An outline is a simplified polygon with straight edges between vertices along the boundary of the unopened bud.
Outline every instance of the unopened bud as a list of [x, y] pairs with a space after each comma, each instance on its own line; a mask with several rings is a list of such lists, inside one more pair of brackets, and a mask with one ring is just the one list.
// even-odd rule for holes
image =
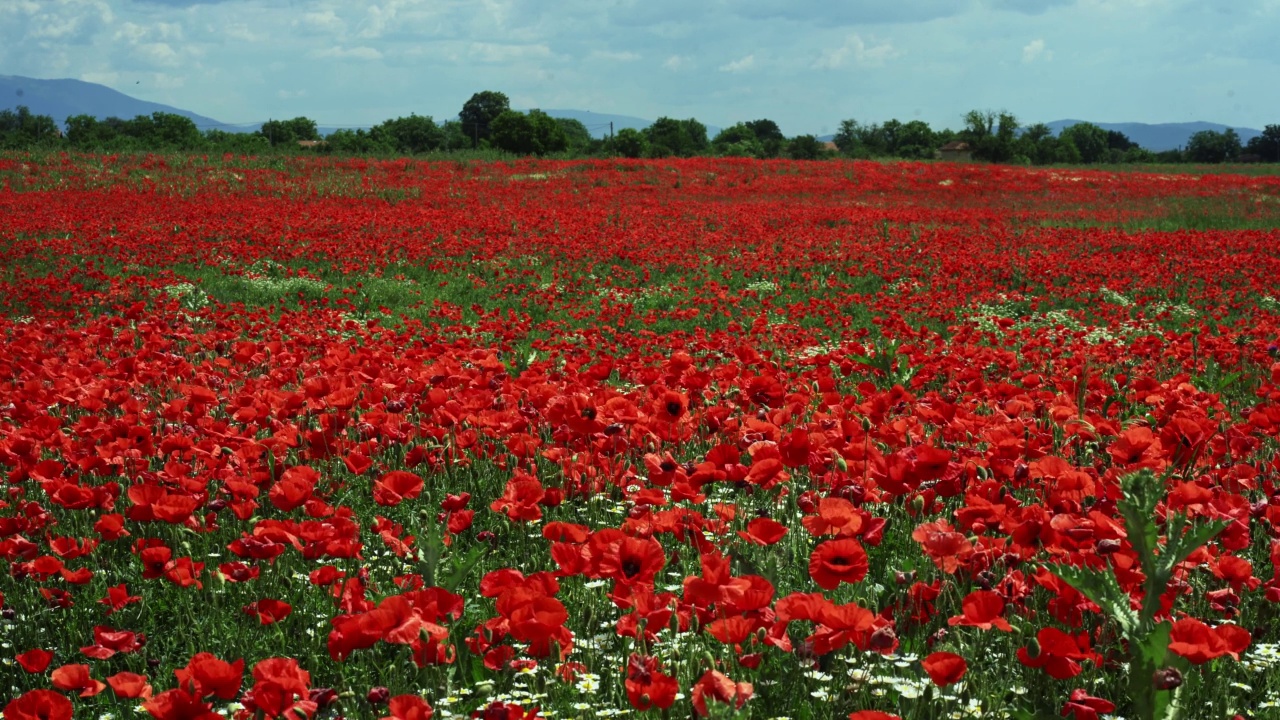
[[370, 689], [366, 696], [366, 700], [373, 705], [379, 705], [386, 702], [390, 698], [390, 693], [389, 689], [383, 686], [377, 686]]
[[1029, 642], [1026, 648], [1028, 657], [1034, 659], [1039, 657], [1041, 653], [1041, 648], [1036, 638], [1032, 638]]
[[1175, 689], [1182, 685], [1183, 679], [1181, 672], [1177, 669], [1172, 667], [1166, 667], [1155, 672], [1153, 676], [1153, 684], [1157, 690], [1166, 691]]

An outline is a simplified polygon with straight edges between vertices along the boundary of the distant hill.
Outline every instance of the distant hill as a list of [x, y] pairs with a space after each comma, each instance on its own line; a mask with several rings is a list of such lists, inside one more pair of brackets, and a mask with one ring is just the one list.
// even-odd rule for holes
[[213, 127], [227, 127], [216, 120], [174, 107], [133, 98], [103, 85], [72, 79], [38, 79], [18, 76], [0, 75], [0, 109], [12, 109], [24, 105], [36, 114], [51, 116], [58, 124], [64, 124], [68, 117], [83, 114], [91, 115], [101, 119], [113, 116], [128, 119], [157, 112], [171, 113], [190, 118], [202, 129]]
[[[1192, 135], [1198, 132], [1207, 130], [1222, 132], [1231, 126], [1208, 122], [1165, 123], [1161, 124], [1129, 123], [1108, 123], [1094, 122], [1093, 124], [1107, 130], [1114, 130], [1124, 133], [1128, 138], [1142, 147], [1156, 152], [1184, 147]], [[1046, 123], [1056, 135], [1064, 128], [1087, 121], [1068, 119]], [[1251, 138], [1261, 135], [1261, 131], [1250, 128], [1235, 127], [1234, 129], [1240, 137], [1242, 143], [1247, 143]]]

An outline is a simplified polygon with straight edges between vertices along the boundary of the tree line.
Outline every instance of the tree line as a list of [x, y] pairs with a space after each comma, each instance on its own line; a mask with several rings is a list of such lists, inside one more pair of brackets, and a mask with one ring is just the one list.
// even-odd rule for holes
[[1261, 135], [1243, 143], [1235, 130], [1196, 132], [1181, 149], [1156, 152], [1140, 147], [1122, 133], [1087, 123], [1074, 124], [1055, 135], [1046, 124], [1023, 126], [1011, 112], [972, 110], [964, 116], [961, 128], [935, 130], [921, 120], [866, 123], [844, 119], [829, 144], [812, 135], [785, 136], [773, 120], [761, 119], [734, 124], [709, 137], [707, 127], [696, 119], [660, 118], [644, 129], [624, 128], [606, 138], [594, 138], [585, 125], [576, 119], [554, 118], [539, 110], [515, 111], [502, 92], [484, 91], [472, 95], [455, 118], [437, 123], [431, 116], [411, 115], [387, 120], [368, 129], [338, 129], [323, 137], [315, 121], [305, 117], [268, 121], [252, 132], [233, 132], [217, 128], [202, 130], [189, 118], [163, 111], [127, 119], [78, 115], [67, 118], [63, 128], [50, 116], [33, 114], [27, 107], [0, 110], [0, 149], [69, 149], [90, 152], [191, 151], [257, 154], [275, 151], [359, 155], [405, 155], [486, 149], [521, 155], [616, 156], [643, 158], [709, 156], [810, 159], [834, 157], [924, 159], [936, 158], [941, 147], [963, 142], [974, 159], [999, 163], [1035, 164], [1280, 162], [1280, 125], [1268, 125]]

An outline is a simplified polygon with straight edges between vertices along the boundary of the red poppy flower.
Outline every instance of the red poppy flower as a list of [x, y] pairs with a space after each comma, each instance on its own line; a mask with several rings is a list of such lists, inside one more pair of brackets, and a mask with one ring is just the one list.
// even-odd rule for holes
[[1062, 680], [1074, 677], [1082, 671], [1079, 662], [1085, 660], [1098, 662], [1099, 656], [1091, 651], [1088, 633], [1083, 633], [1074, 637], [1056, 628], [1042, 628], [1037, 633], [1036, 641], [1032, 646], [1019, 648], [1017, 654], [1019, 661], [1027, 667], [1042, 668], [1053, 678]]
[[391, 697], [388, 702], [388, 710], [390, 714], [380, 720], [430, 720], [434, 713], [433, 708], [422, 698], [416, 695], [405, 694]]
[[625, 537], [611, 545], [600, 563], [600, 571], [602, 575], [626, 584], [651, 584], [665, 563], [665, 556], [661, 544], [651, 538], [645, 539]]
[[141, 706], [156, 720], [226, 720], [220, 715], [213, 712], [211, 703], [206, 703], [182, 689], [173, 689], [154, 696]]
[[240, 659], [232, 663], [226, 662], [207, 652], [201, 652], [192, 657], [186, 667], [174, 671], [179, 687], [190, 690], [197, 698], [212, 695], [224, 700], [232, 700], [238, 695], [243, 681], [244, 660]]
[[938, 568], [952, 575], [974, 555], [973, 544], [962, 534], [955, 531], [951, 525], [943, 521], [919, 524], [912, 534], [912, 538], [919, 543], [924, 551], [933, 561]]
[[117, 697], [128, 699], [151, 699], [153, 690], [146, 676], [128, 672], [120, 672], [105, 679], [107, 683]]
[[1112, 713], [1116, 708], [1115, 704], [1104, 699], [1090, 696], [1082, 689], [1076, 689], [1071, 693], [1070, 698], [1065, 704], [1061, 713], [1063, 717], [1072, 716], [1073, 720], [1099, 720], [1101, 713]]
[[842, 582], [857, 583], [865, 577], [869, 569], [868, 557], [865, 551], [857, 541], [852, 539], [837, 539], [823, 542], [816, 547], [810, 557], [809, 568], [810, 575], [819, 586], [828, 590], [835, 589]]
[[971, 626], [986, 630], [995, 628], [1008, 632], [1013, 629], [1006, 619], [1002, 617], [1005, 605], [1004, 599], [997, 592], [980, 590], [972, 592], [963, 599], [962, 604], [963, 614], [948, 619], [948, 624], [954, 626]]
[[47, 669], [55, 653], [39, 648], [34, 648], [18, 655], [15, 658], [23, 669], [29, 673], [42, 673]]
[[1234, 660], [1239, 660], [1239, 653], [1247, 649], [1251, 641], [1251, 634], [1246, 630], [1236, 625], [1226, 624], [1211, 628], [1201, 621], [1193, 618], [1184, 618], [1174, 623], [1171, 629], [1169, 650], [1185, 658], [1197, 666], [1223, 655], [1230, 655]]
[[249, 604], [242, 609], [246, 614], [257, 617], [261, 625], [269, 625], [284, 619], [292, 613], [292, 606], [286, 602], [269, 598], [264, 598]]
[[78, 664], [67, 664], [53, 671], [51, 676], [52, 684], [58, 689], [70, 692], [78, 692], [81, 697], [91, 697], [101, 692], [106, 686], [100, 681], [93, 679], [90, 675], [90, 669], [88, 665]]
[[625, 687], [630, 704], [638, 710], [644, 711], [654, 707], [664, 710], [668, 709], [674, 702], [680, 686], [675, 678], [660, 672], [657, 658], [633, 654], [629, 657]]
[[730, 704], [736, 709], [740, 709], [753, 694], [753, 688], [750, 683], [740, 682], [735, 682], [718, 671], [709, 670], [695, 683], [692, 689], [692, 703], [699, 716], [706, 717], [710, 714], [707, 707], [707, 700], [713, 700], [719, 703]]
[[949, 652], [935, 652], [923, 659], [922, 665], [932, 681], [936, 685], [942, 687], [958, 682], [964, 675], [967, 669], [967, 664], [963, 657]]
[[855, 711], [849, 715], [849, 720], [901, 720], [900, 716], [880, 711], [869, 710], [863, 711]]
[[373, 498], [378, 505], [387, 506], [394, 506], [405, 500], [411, 500], [417, 498], [422, 492], [424, 488], [424, 480], [415, 473], [397, 470], [384, 474], [373, 484]]
[[784, 525], [770, 518], [757, 518], [749, 522], [745, 531], [738, 531], [737, 535], [744, 540], [754, 545], [768, 546], [777, 543], [787, 534], [788, 530]]
[[7, 720], [73, 720], [73, 706], [70, 700], [58, 693], [48, 689], [37, 689], [28, 692], [10, 701], [3, 709], [3, 717]]

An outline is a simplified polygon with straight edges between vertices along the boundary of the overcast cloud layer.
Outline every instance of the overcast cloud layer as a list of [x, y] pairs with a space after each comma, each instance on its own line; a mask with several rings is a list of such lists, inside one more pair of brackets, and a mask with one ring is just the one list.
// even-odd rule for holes
[[450, 119], [473, 92], [488, 89], [505, 91], [515, 107], [569, 108], [647, 117], [696, 117], [714, 126], [763, 117], [775, 119], [788, 134], [832, 132], [844, 117], [868, 121], [923, 119], [936, 127], [959, 125], [962, 113], [973, 108], [1009, 109], [1025, 122], [1078, 118], [1104, 122], [1167, 122], [1206, 120], [1253, 128], [1280, 121], [1280, 0], [556, 0], [0, 0], [0, 74], [76, 78], [105, 84], [127, 93], [233, 123], [306, 115], [325, 125], [365, 125], [412, 112]]

